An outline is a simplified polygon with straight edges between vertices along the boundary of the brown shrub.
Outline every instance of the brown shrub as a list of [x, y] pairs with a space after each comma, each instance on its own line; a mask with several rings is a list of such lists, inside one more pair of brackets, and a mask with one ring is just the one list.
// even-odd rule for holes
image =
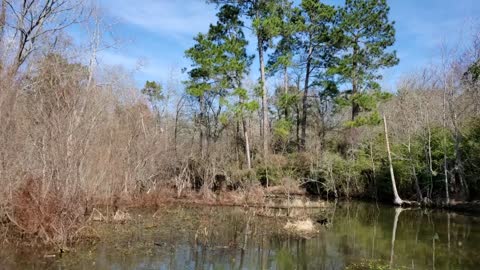
[[86, 210], [84, 196], [79, 193], [67, 194], [63, 193], [61, 188], [54, 186], [49, 189], [47, 193], [43, 193], [42, 181], [38, 178], [28, 177], [25, 181], [14, 193], [11, 201], [8, 207], [10, 213], [7, 213], [10, 221], [20, 229], [22, 233], [37, 237], [47, 243], [65, 246], [69, 241], [73, 240], [77, 231], [85, 220], [85, 212]]

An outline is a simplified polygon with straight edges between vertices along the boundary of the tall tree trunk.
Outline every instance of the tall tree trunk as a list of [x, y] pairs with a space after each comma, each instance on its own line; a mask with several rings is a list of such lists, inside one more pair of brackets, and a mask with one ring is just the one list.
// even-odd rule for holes
[[421, 203], [423, 200], [423, 196], [419, 185], [418, 178], [416, 172], [415, 163], [414, 165], [413, 157], [411, 149], [411, 137], [409, 132], [408, 137], [408, 144], [409, 160], [412, 170], [412, 176], [414, 177], [415, 187], [418, 199]]
[[[427, 196], [427, 197], [430, 201], [432, 195], [433, 189], [433, 162], [432, 158], [431, 141], [431, 132], [429, 118], [428, 109], [426, 111], [426, 120], [428, 137], [427, 154], [427, 159], [429, 166], [429, 170], [430, 184]], [[427, 102], [427, 106], [428, 108], [428, 103]]]
[[200, 138], [199, 138], [201, 158], [205, 158], [206, 154], [206, 144], [207, 146], [206, 137], [207, 135], [205, 131], [206, 121], [206, 111], [205, 98], [203, 94], [200, 97]]
[[247, 162], [247, 167], [250, 171], [251, 167], [251, 163], [250, 148], [248, 132], [246, 121], [242, 116], [242, 123], [244, 135], [245, 143], [245, 151]]
[[234, 144], [235, 150], [236, 161], [239, 167], [240, 170], [241, 168], [242, 170], [243, 166], [240, 156], [240, 149], [239, 144], [241, 136], [240, 133], [240, 124], [238, 120], [237, 119], [235, 126]]
[[301, 119], [299, 106], [297, 104], [295, 109], [296, 111], [296, 134], [297, 148], [300, 152], [300, 123]]
[[457, 124], [456, 113], [454, 113], [454, 118], [455, 140], [455, 162], [456, 166], [455, 167], [457, 173], [462, 187], [463, 199], [467, 201], [470, 195], [470, 194], [468, 185], [465, 179], [465, 176], [463, 162], [461, 146], [463, 138], [458, 128]]
[[175, 118], [174, 133], [174, 149], [176, 156], [177, 154], [178, 134], [178, 125], [181, 109], [183, 102], [183, 97], [181, 97], [177, 103], [176, 106]]
[[[288, 77], [288, 68], [286, 65], [284, 68], [284, 91], [285, 97], [288, 93], [289, 88]], [[288, 104], [285, 104], [288, 106], [285, 106], [284, 110], [284, 114], [285, 120], [288, 120], [289, 112]]]
[[261, 37], [257, 35], [258, 50], [261, 80], [262, 92], [262, 130], [263, 150], [264, 158], [267, 157], [269, 151], [268, 142], [268, 132], [269, 128], [268, 117], [268, 113], [267, 92], [265, 74], [264, 58], [263, 41]]
[[447, 129], [446, 128], [446, 96], [447, 88], [445, 84], [444, 88], [443, 99], [443, 131], [444, 133], [443, 138], [443, 142], [444, 162], [444, 174], [445, 192], [446, 196], [445, 201], [446, 199], [446, 204], [449, 204], [450, 200], [449, 196], [448, 175], [447, 154], [447, 149], [446, 145], [447, 141], [446, 136]]
[[391, 179], [393, 192], [394, 194], [394, 201], [393, 201], [395, 205], [400, 205], [404, 202], [403, 201], [400, 197], [397, 190], [393, 167], [391, 155], [390, 146], [388, 137], [388, 133], [386, 117], [387, 116], [383, 115], [384, 124], [384, 128], [386, 143], [387, 152], [388, 156], [389, 166]]
[[[354, 58], [352, 65], [352, 96], [355, 96], [358, 92], [358, 78], [357, 70], [358, 64]], [[358, 103], [356, 102], [354, 98], [352, 98], [352, 121], [354, 121], [356, 117], [359, 113], [360, 111], [360, 107]], [[353, 56], [355, 57], [358, 53], [358, 45], [355, 45], [353, 51]]]
[[327, 130], [326, 119], [326, 112], [328, 109], [328, 101], [321, 98], [319, 98], [317, 102], [318, 114], [320, 123], [320, 127], [318, 133], [318, 134], [320, 141], [320, 147], [322, 148], [325, 144], [325, 139]]
[[300, 148], [301, 152], [305, 150], [306, 140], [306, 132], [307, 120], [308, 104], [308, 100], [309, 84], [311, 64], [313, 48], [311, 45], [308, 50], [307, 60], [306, 65], [306, 69], [304, 89], [304, 93], [302, 101], [302, 108], [301, 129]]
[[[296, 134], [297, 150], [299, 151], [301, 150], [300, 133], [300, 126], [301, 118], [300, 111], [300, 107], [298, 103], [295, 104], [296, 122]], [[300, 88], [300, 76], [299, 76], [296, 81], [296, 86], [299, 91]]]

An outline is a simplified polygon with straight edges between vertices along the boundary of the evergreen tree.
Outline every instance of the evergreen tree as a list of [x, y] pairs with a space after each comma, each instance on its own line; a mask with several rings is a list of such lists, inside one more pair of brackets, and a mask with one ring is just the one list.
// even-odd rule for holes
[[368, 88], [378, 88], [376, 81], [382, 77], [377, 73], [382, 68], [394, 66], [399, 62], [395, 51], [386, 51], [395, 43], [395, 32], [394, 23], [388, 19], [389, 7], [386, 0], [346, 0], [345, 6], [340, 10], [339, 17], [339, 29], [342, 33], [342, 45], [343, 53], [341, 54], [339, 63], [332, 71], [339, 75], [347, 82], [351, 84], [352, 121], [355, 119], [361, 110], [361, 107], [357, 99], [359, 94], [364, 90]]
[[302, 112], [300, 121], [301, 131], [299, 145], [299, 150], [305, 150], [306, 138], [307, 120], [310, 102], [309, 103], [310, 88], [314, 86], [323, 90], [328, 90], [331, 94], [334, 88], [328, 83], [331, 79], [327, 71], [333, 66], [336, 61], [336, 55], [338, 44], [338, 35], [334, 28], [337, 10], [334, 7], [323, 3], [318, 0], [303, 0], [301, 3], [301, 13], [303, 20], [302, 26], [297, 36], [299, 43], [296, 50], [300, 56], [300, 63], [305, 69], [304, 85], [302, 103]]
[[162, 87], [160, 83], [153, 81], [149, 81], [147, 80], [144, 87], [141, 91], [147, 98], [148, 100], [151, 104], [154, 109], [157, 110], [157, 103], [165, 98], [162, 92]]
[[233, 5], [239, 9], [243, 15], [250, 19], [251, 25], [257, 41], [257, 49], [260, 71], [260, 93], [262, 101], [262, 137], [263, 153], [265, 157], [269, 152], [269, 144], [268, 135], [269, 131], [268, 102], [268, 94], [266, 86], [265, 55], [268, 48], [271, 47], [272, 40], [279, 35], [282, 23], [282, 19], [278, 14], [285, 1], [271, 0], [208, 0], [207, 2], [215, 3], [219, 5], [224, 4]]
[[[244, 26], [240, 18], [240, 8], [230, 5], [223, 5], [217, 15], [219, 20], [216, 25], [211, 25], [207, 35], [200, 34], [196, 39], [198, 43], [192, 48], [186, 51], [186, 55], [194, 62], [193, 67], [189, 72], [190, 79], [187, 83], [187, 88], [190, 94], [199, 98], [201, 111], [201, 119], [204, 118], [207, 112], [205, 105], [205, 95], [208, 93], [216, 93], [220, 99], [213, 101], [209, 101], [210, 105], [213, 102], [229, 107], [237, 119], [241, 119], [243, 127], [247, 160], [248, 167], [251, 168], [250, 152], [249, 147], [247, 125], [246, 127], [245, 113], [256, 109], [255, 103], [249, 101], [247, 91], [242, 88], [242, 80], [249, 70], [252, 60], [252, 56], [248, 55], [246, 51], [246, 47], [248, 43], [242, 30]], [[233, 105], [229, 104], [230, 97], [238, 101]]]
[[278, 118], [273, 125], [272, 129], [273, 135], [273, 144], [274, 150], [278, 150], [279, 146], [282, 151], [287, 150], [285, 143], [289, 142], [294, 120], [291, 116], [292, 106], [298, 102], [298, 94], [290, 84], [289, 71], [294, 66], [294, 58], [295, 48], [298, 44], [296, 36], [301, 26], [301, 18], [300, 9], [293, 6], [293, 2], [289, 1], [279, 1], [275, 15], [280, 19], [279, 38], [272, 46], [273, 52], [269, 55], [269, 59], [267, 65], [267, 75], [272, 76], [279, 74], [283, 77], [283, 86], [275, 88], [275, 104], [278, 110]]
[[[221, 58], [220, 52], [212, 40], [208, 35], [200, 33], [194, 39], [196, 42], [194, 46], [186, 51], [186, 55], [193, 62], [192, 67], [188, 72], [189, 76], [189, 79], [186, 83], [187, 94], [193, 98], [197, 99], [199, 107], [199, 113], [195, 118], [195, 122], [198, 127], [200, 135], [199, 140], [200, 150], [202, 159], [207, 154], [207, 145], [212, 135], [206, 133], [211, 133], [210, 122], [209, 116], [207, 115], [208, 103], [213, 103], [215, 99], [222, 95], [218, 88], [215, 80], [217, 76], [218, 64], [216, 64]], [[219, 107], [219, 112], [221, 111], [221, 107]]]

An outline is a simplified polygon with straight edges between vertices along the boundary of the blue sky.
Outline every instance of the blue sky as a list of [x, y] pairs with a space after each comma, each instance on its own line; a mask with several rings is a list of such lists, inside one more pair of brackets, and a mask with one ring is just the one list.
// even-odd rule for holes
[[[103, 51], [99, 59], [101, 63], [111, 65], [119, 65], [128, 70], [135, 70], [135, 79], [140, 86], [146, 79], [166, 82], [172, 72], [179, 74], [182, 67], [188, 67], [188, 62], [183, 52], [193, 44], [193, 37], [199, 32], [206, 32], [210, 23], [215, 23], [215, 6], [206, 4], [204, 0], [99, 0], [109, 19], [114, 22], [116, 36], [122, 41], [116, 48]], [[394, 90], [398, 80], [407, 73], [414, 72], [427, 65], [439, 54], [441, 43], [454, 44], [463, 36], [468, 35], [467, 31], [462, 30], [479, 24], [480, 5], [479, 0], [388, 0], [391, 8], [390, 18], [396, 22], [397, 41], [394, 47], [400, 59], [400, 65], [383, 71], [384, 77], [382, 84], [387, 90]], [[329, 4], [341, 5], [344, 0], [325, 0]], [[258, 72], [253, 70], [251, 76], [255, 77]], [[251, 49], [256, 44], [252, 40]], [[139, 62], [142, 68], [138, 70]]]

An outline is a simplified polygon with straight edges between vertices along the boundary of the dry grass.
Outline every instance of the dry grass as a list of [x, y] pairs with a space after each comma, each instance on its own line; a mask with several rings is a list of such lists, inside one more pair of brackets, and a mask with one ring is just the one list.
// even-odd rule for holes
[[29, 178], [14, 193], [11, 201], [7, 203], [6, 214], [10, 222], [20, 229], [23, 233], [56, 245], [66, 246], [68, 241], [72, 239], [85, 220], [84, 194], [66, 194], [67, 198], [63, 197], [61, 193], [50, 192], [46, 194], [42, 194], [42, 183], [39, 179]]
[[311, 233], [315, 232], [315, 227], [312, 220], [310, 219], [306, 219], [304, 220], [299, 220], [292, 222], [288, 221], [284, 227], [286, 230], [294, 233], [305, 234]]

